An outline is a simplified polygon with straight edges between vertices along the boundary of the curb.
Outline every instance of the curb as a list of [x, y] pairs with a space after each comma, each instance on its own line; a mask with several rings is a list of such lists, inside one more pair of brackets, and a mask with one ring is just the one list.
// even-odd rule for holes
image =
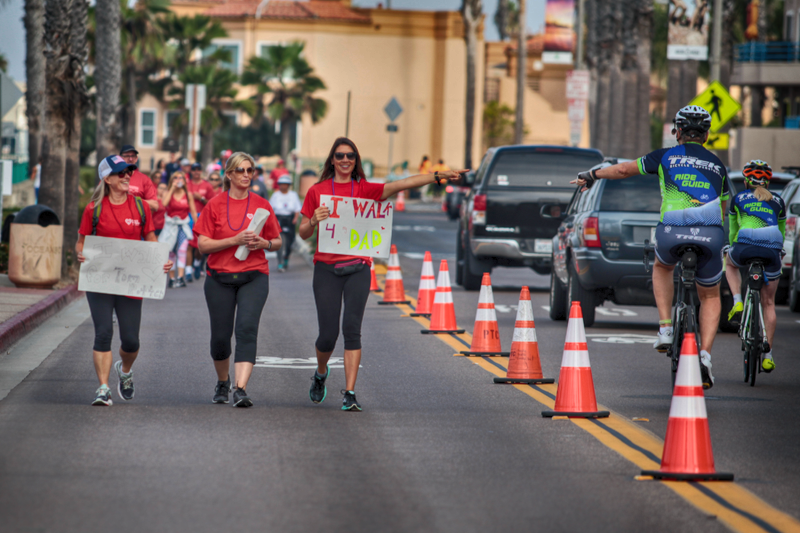
[[71, 285], [57, 291], [8, 320], [0, 324], [0, 352], [5, 351], [27, 334], [31, 332], [49, 318], [65, 307], [75, 299], [83, 294], [77, 290], [77, 285]]

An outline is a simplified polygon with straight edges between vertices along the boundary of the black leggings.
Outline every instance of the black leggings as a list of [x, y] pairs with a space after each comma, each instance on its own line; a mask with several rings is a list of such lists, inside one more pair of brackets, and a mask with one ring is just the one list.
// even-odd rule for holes
[[339, 326], [342, 304], [344, 300], [344, 316], [342, 322], [342, 329], [345, 341], [344, 346], [346, 350], [361, 350], [361, 329], [364, 312], [368, 298], [371, 279], [370, 269], [365, 267], [359, 272], [344, 276], [338, 276], [317, 264], [314, 269], [313, 286], [318, 318], [319, 330], [319, 335], [315, 345], [318, 350], [325, 353], [333, 351], [339, 334]]
[[[294, 215], [279, 215], [276, 217], [281, 229], [282, 246], [277, 252], [279, 264], [284, 261], [288, 261], [295, 238], [296, 229], [293, 221]], [[282, 231], [285, 227], [290, 231]]]
[[142, 300], [132, 299], [125, 296], [91, 292], [86, 292], [86, 296], [90, 309], [95, 329], [94, 351], [103, 352], [111, 351], [111, 346], [113, 334], [113, 311], [116, 310], [117, 320], [121, 341], [121, 350], [130, 353], [137, 352], [139, 348], [139, 334], [141, 318]]
[[211, 275], [206, 276], [204, 290], [210, 317], [211, 333], [210, 351], [212, 359], [220, 361], [228, 359], [231, 354], [231, 339], [235, 330], [236, 342], [235, 362], [255, 363], [259, 323], [261, 314], [269, 293], [269, 275], [259, 272], [254, 279], [247, 283], [237, 286], [223, 284], [213, 279]]

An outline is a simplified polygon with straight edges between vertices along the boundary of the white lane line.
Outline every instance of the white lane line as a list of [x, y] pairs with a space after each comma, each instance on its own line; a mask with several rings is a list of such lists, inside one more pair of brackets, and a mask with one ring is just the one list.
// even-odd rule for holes
[[548, 312], [550, 311], [550, 306], [548, 305], [544, 305], [540, 307], [543, 307], [541, 308]]
[[[308, 370], [317, 368], [317, 364], [316, 357], [302, 358], [286, 358], [263, 356], [257, 356], [255, 367], [270, 368], [299, 369]], [[343, 358], [339, 357], [331, 357], [328, 364], [330, 368], [336, 368], [340, 369], [344, 368], [343, 363]], [[364, 368], [361, 364], [359, 368]]]
[[607, 316], [613, 316], [617, 317], [620, 316], [631, 317], [638, 316], [638, 313], [630, 310], [618, 308], [611, 308], [597, 307], [596, 312], [602, 315]]
[[603, 343], [624, 344], [652, 344], [658, 338], [655, 336], [636, 334], [606, 334], [586, 334], [586, 337], [595, 342]]
[[424, 259], [424, 253], [418, 253], [408, 252], [406, 253], [402, 253], [403, 256], [410, 259]]

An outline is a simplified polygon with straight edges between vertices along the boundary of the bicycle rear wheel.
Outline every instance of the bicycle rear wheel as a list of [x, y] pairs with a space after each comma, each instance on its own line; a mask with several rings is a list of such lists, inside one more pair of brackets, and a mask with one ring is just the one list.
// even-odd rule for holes
[[754, 291], [752, 293], [752, 313], [751, 311], [749, 334], [747, 338], [749, 347], [749, 379], [751, 387], [755, 385], [756, 378], [759, 368], [761, 356], [762, 344], [761, 317], [760, 294]]

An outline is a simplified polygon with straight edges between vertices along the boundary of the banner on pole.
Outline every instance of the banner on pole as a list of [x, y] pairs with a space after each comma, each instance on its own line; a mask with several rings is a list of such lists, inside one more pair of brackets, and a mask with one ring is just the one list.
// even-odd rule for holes
[[86, 236], [83, 251], [86, 260], [81, 264], [78, 289], [84, 291], [154, 299], [163, 299], [166, 287], [166, 275], [163, 271], [163, 265], [168, 261], [169, 249], [166, 243], [140, 241], [92, 236]]
[[576, 37], [574, 28], [575, 10], [575, 0], [547, 0], [545, 14], [545, 39], [542, 57], [543, 63], [560, 64], [572, 64]]
[[668, 15], [668, 37], [667, 58], [673, 60], [708, 60], [709, 0], [670, 0]]
[[329, 218], [320, 222], [318, 232], [319, 251], [325, 253], [384, 258], [389, 258], [391, 242], [394, 205], [389, 201], [376, 201], [367, 199], [320, 195], [320, 205], [328, 207], [330, 211]]

